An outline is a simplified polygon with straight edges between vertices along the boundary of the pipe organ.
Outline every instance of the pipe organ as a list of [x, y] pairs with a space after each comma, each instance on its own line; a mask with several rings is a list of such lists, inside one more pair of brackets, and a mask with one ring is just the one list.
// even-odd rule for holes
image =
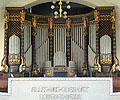
[[56, 19], [51, 16], [36, 15], [28, 12], [23, 8], [11, 8], [7, 7], [5, 11], [5, 50], [4, 57], [2, 61], [3, 73], [8, 67], [8, 70], [14, 66], [16, 70], [13, 71], [16, 73], [28, 73], [32, 75], [45, 76], [50, 76], [59, 75], [59, 72], [63, 71], [63, 76], [75, 76], [76, 73], [78, 77], [79, 76], [90, 76], [94, 73], [99, 76], [97, 73], [101, 71], [101, 73], [106, 71], [106, 66], [110, 68], [107, 71], [107, 73], [111, 72], [111, 68], [114, 73], [119, 65], [119, 61], [116, 56], [116, 44], [115, 39], [116, 41], [115, 26], [115, 12], [114, 7], [98, 7], [92, 12], [87, 14], [79, 15], [75, 15], [69, 16], [66, 20], [62, 18]]

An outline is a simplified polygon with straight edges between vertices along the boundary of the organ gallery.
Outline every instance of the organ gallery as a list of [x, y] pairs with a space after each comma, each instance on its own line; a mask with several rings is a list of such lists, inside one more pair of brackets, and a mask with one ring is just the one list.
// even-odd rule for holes
[[[115, 80], [120, 77], [119, 60], [116, 54], [116, 10], [114, 6], [96, 6], [95, 9], [89, 7], [81, 4], [73, 3], [75, 2], [70, 2], [70, 6], [67, 6], [69, 9], [66, 8], [66, 3], [62, 1], [62, 9], [59, 9], [59, 5], [50, 3], [52, 2], [49, 2], [37, 5], [30, 8], [20, 7], [6, 7], [4, 11], [4, 54], [3, 58], [1, 62], [0, 70], [0, 77], [7, 79], [13, 77], [11, 78], [22, 77], [111, 77]], [[114, 91], [120, 91], [120, 87], [118, 88], [114, 87]], [[50, 7], [54, 8], [55, 6], [58, 12], [54, 13], [55, 9], [51, 9]], [[2, 91], [7, 92], [7, 88], [3, 88]], [[63, 11], [66, 11], [63, 15]]]

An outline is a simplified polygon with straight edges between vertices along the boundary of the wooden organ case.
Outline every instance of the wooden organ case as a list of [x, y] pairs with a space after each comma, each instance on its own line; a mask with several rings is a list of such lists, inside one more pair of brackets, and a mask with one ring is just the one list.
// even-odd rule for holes
[[[7, 7], [5, 10], [5, 26], [4, 49], [4, 57], [2, 61], [4, 76], [10, 77], [12, 73], [14, 77], [17, 76], [54, 76], [53, 72], [58, 70], [52, 70], [62, 68], [68, 70], [69, 74], [68, 76], [111, 76], [118, 76], [119, 70], [118, 72], [119, 61], [116, 55], [116, 35], [115, 28], [116, 30], [115, 23], [115, 11], [114, 7], [98, 7], [93, 11], [87, 14], [79, 15], [74, 15], [70, 16], [66, 19], [60, 18], [56, 19], [52, 16], [46, 16], [33, 14], [29, 13], [23, 8], [17, 8]], [[63, 67], [56, 67], [57, 66], [65, 66]], [[10, 75], [5, 75], [8, 74]]]

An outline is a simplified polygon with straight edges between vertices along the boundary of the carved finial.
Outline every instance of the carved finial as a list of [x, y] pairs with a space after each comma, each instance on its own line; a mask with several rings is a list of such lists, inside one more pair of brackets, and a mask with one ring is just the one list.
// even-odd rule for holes
[[71, 21], [69, 17], [67, 21], [66, 19], [67, 29], [70, 30], [71, 26]]

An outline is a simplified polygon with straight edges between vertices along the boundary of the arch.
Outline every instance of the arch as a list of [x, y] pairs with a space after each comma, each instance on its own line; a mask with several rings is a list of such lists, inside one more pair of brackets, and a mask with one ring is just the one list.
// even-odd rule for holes
[[[77, 3], [85, 5], [92, 8], [95, 8], [97, 6], [95, 4], [91, 3], [87, 0], [82, 1], [84, 0], [74, 0], [74, 3]], [[52, 2], [52, 0], [51, 1], [47, 0], [37, 0], [39, 1], [35, 1], [27, 5], [25, 5], [25, 8], [29, 8], [33, 6], [37, 5], [41, 3]], [[62, 0], [64, 1], [66, 0]], [[59, 0], [57, 0], [57, 1], [58, 1]]]

